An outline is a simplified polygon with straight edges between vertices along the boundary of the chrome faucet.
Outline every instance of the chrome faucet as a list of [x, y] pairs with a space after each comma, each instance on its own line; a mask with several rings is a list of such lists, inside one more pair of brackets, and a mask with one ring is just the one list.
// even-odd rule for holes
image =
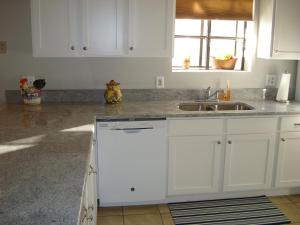
[[212, 100], [216, 101], [219, 101], [219, 90], [214, 91], [216, 92], [211, 93], [211, 87], [209, 86], [206, 90], [205, 100], [208, 101], [213, 97], [215, 96], [216, 97]]

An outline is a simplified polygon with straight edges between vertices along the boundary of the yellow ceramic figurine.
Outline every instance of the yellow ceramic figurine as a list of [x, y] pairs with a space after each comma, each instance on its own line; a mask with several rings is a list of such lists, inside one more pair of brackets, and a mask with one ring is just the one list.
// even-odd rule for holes
[[113, 80], [111, 80], [107, 85], [106, 83], [107, 88], [105, 92], [105, 99], [108, 104], [114, 104], [118, 103], [122, 101], [122, 97], [123, 97], [120, 87], [120, 83], [118, 83]]

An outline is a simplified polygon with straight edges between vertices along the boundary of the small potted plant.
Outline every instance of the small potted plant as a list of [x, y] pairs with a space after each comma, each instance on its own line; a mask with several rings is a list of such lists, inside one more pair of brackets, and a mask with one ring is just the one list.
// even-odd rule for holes
[[236, 61], [237, 63], [237, 58], [230, 54], [228, 54], [223, 57], [212, 57], [213, 61], [213, 67], [214, 69], [218, 69], [233, 70], [235, 67]]
[[28, 83], [28, 79], [26, 78], [21, 78], [20, 81], [20, 88], [21, 94], [23, 98], [23, 102], [26, 104], [31, 105], [37, 105], [41, 104], [41, 99], [42, 89], [45, 87], [46, 83], [45, 79], [39, 79], [34, 81], [32, 86], [31, 87]]
[[191, 57], [189, 56], [187, 57], [185, 57], [183, 63], [183, 67], [186, 71], [187, 70], [190, 68], [190, 63]]

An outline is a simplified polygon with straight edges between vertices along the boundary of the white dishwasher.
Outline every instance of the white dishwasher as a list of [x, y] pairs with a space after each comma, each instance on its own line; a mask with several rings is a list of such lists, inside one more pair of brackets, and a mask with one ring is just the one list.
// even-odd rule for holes
[[136, 119], [117, 121], [105, 121], [97, 120], [98, 159], [99, 180], [98, 185], [99, 190], [100, 206], [120, 205], [155, 202], [160, 201], [166, 198], [167, 150], [167, 125], [166, 118], [145, 119]]

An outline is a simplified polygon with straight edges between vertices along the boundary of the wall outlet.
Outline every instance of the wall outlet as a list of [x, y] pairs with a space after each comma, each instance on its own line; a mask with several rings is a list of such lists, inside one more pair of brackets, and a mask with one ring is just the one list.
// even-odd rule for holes
[[7, 42], [5, 41], [0, 41], [0, 54], [6, 54], [7, 52]]
[[164, 88], [164, 76], [157, 76], [156, 79], [156, 88], [160, 89]]
[[277, 81], [277, 75], [267, 75], [266, 78], [266, 84], [265, 82], [266, 87], [276, 87]]

